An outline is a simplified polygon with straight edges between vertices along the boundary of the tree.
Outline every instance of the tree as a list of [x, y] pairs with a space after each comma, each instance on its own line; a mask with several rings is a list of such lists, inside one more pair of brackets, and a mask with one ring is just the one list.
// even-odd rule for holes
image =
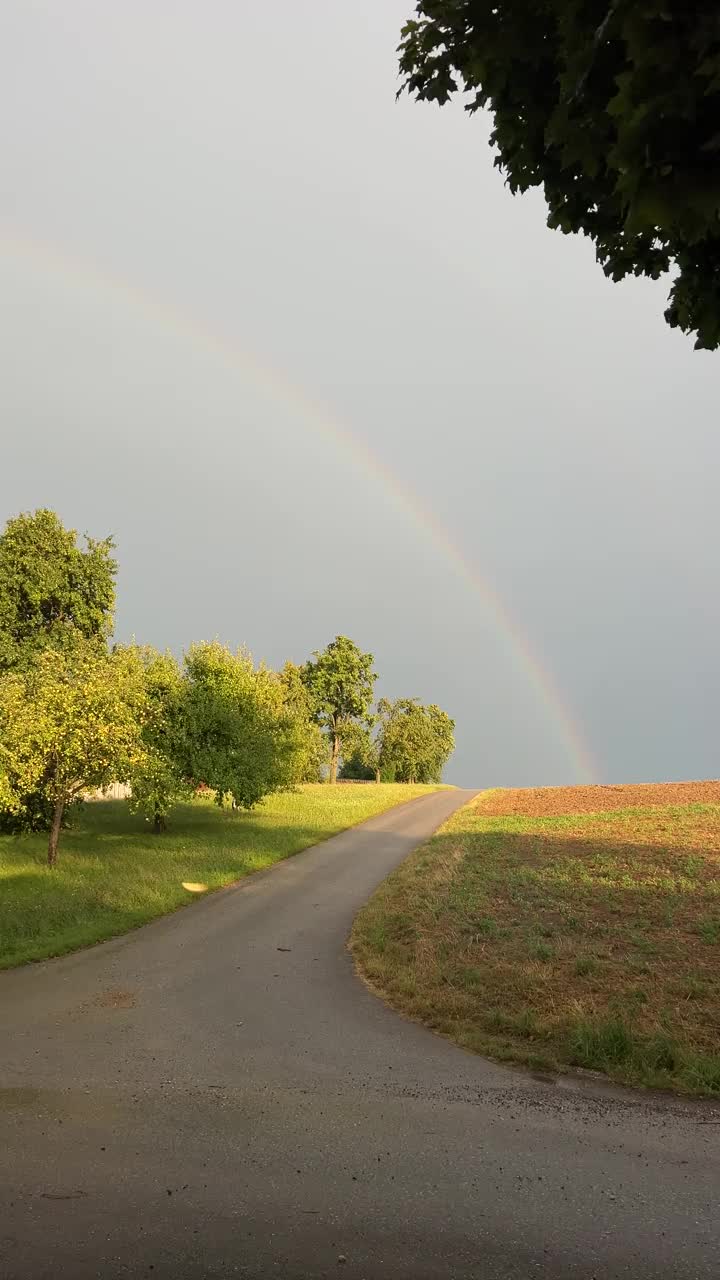
[[312, 697], [317, 722], [327, 733], [330, 743], [330, 766], [329, 781], [334, 784], [337, 780], [338, 765], [343, 737], [354, 724], [371, 721], [370, 712], [376, 675], [373, 670], [374, 656], [363, 652], [348, 637], [338, 636], [323, 651], [313, 653], [314, 661], [308, 661], [303, 670], [303, 678]]
[[393, 703], [383, 698], [377, 706], [380, 720], [379, 757], [381, 771], [389, 771], [398, 782], [431, 783], [440, 781], [443, 768], [454, 748], [454, 721], [435, 704], [424, 706], [415, 699], [399, 699]]
[[419, 99], [443, 104], [460, 89], [470, 94], [467, 111], [489, 107], [495, 121], [490, 140], [513, 194], [542, 185], [549, 210], [548, 225], [566, 232], [583, 232], [594, 241], [598, 260], [606, 274], [616, 281], [630, 274], [658, 277], [673, 266], [677, 271], [665, 316], [669, 325], [696, 334], [696, 348], [716, 349], [720, 343], [720, 33], [716, 0], [536, 0], [417, 0], [416, 17], [404, 26], [399, 57], [404, 89]]
[[[0, 673], [26, 668], [46, 648], [68, 652], [80, 638], [96, 643], [99, 651], [105, 649], [112, 624], [116, 565], [111, 554], [113, 541], [86, 539], [85, 550], [78, 546], [75, 531], [65, 529], [55, 513], [45, 508], [9, 520], [0, 538]], [[0, 827], [4, 832], [49, 829], [53, 815], [43, 794], [26, 794], [20, 807], [13, 810], [0, 798]]]
[[279, 674], [284, 706], [287, 714], [293, 722], [296, 744], [294, 754], [296, 778], [296, 783], [320, 782], [327, 754], [321, 730], [314, 718], [314, 708], [310, 693], [304, 682], [302, 668], [288, 660]]
[[113, 544], [110, 538], [98, 541], [87, 537], [85, 549], [78, 546], [76, 531], [65, 529], [55, 513], [44, 508], [9, 520], [0, 538], [0, 672], [15, 669], [32, 662], [37, 653], [47, 648], [68, 651], [79, 637], [95, 641], [103, 649], [112, 628], [112, 612], [114, 607], [116, 563], [111, 555]]
[[143, 810], [152, 819], [155, 831], [159, 833], [165, 830], [169, 811], [181, 798], [189, 799], [193, 792], [192, 782], [188, 775], [187, 728], [187, 681], [176, 659], [169, 653], [160, 653], [148, 645], [137, 649], [145, 683], [146, 711], [142, 731], [144, 751], [138, 758], [130, 776], [131, 793], [130, 806], [133, 811]]
[[360, 781], [380, 780], [379, 775], [380, 768], [379, 759], [379, 740], [374, 737], [370, 725], [366, 723], [357, 723], [350, 726], [343, 735], [342, 746], [342, 762], [340, 772], [341, 779]]
[[143, 673], [136, 654], [131, 649], [118, 649], [111, 654], [103, 653], [92, 641], [84, 640], [60, 651], [44, 650], [26, 668], [0, 675], [0, 796], [11, 811], [21, 811], [27, 796], [40, 795], [51, 807], [52, 815], [48, 849], [48, 865], [55, 865], [64, 810], [84, 793], [116, 781], [126, 781], [143, 753], [141, 730], [146, 705]]
[[306, 745], [298, 717], [287, 704], [287, 688], [278, 674], [263, 667], [255, 668], [250, 655], [243, 651], [235, 653], [218, 643], [193, 645], [184, 659], [188, 683], [185, 722], [185, 754], [187, 775], [213, 789], [221, 806], [228, 797], [235, 808], [251, 808], [267, 794], [289, 788], [297, 782]]
[[349, 752], [343, 747], [342, 759], [339, 772], [339, 778], [343, 781], [358, 781], [369, 782], [377, 779], [377, 772], [365, 759], [361, 750], [357, 749]]

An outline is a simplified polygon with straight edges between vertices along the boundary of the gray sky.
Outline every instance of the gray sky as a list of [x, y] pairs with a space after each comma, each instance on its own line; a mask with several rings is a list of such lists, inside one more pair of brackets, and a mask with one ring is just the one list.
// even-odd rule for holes
[[[718, 768], [718, 361], [663, 325], [665, 282], [605, 282], [589, 243], [546, 231], [540, 196], [512, 199], [492, 165], [485, 120], [406, 101], [396, 102], [395, 45], [413, 0], [279, 0], [271, 6], [236, 0], [124, 0], [120, 6], [88, 0], [6, 0], [0, 19], [0, 171], [1, 519], [36, 506], [52, 506], [73, 528], [117, 538], [120, 565], [117, 634], [180, 650], [192, 640], [217, 637], [278, 665], [345, 633], [375, 653], [383, 693], [438, 702], [456, 718], [458, 747], [447, 778], [470, 786], [580, 781], [582, 765], [567, 716], [603, 782], [717, 776]], [[512, 634], [499, 619], [492, 592], [512, 620]]]

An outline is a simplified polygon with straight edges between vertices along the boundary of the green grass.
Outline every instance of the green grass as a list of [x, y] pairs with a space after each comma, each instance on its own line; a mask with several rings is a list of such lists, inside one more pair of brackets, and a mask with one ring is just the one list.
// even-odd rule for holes
[[295, 792], [273, 796], [250, 813], [220, 811], [208, 798], [174, 809], [167, 833], [156, 837], [142, 817], [132, 816], [123, 801], [88, 802], [62, 835], [57, 868], [53, 872], [46, 867], [46, 836], [0, 837], [0, 969], [65, 953], [137, 927], [192, 900], [182, 882], [202, 883], [213, 890], [270, 865], [404, 801], [434, 791], [436, 787], [372, 784], [359, 786], [306, 786]]
[[527, 792], [529, 813], [502, 815], [502, 792], [460, 810], [431, 842], [409, 858], [378, 890], [355, 921], [351, 944], [359, 968], [370, 984], [392, 1004], [467, 1048], [494, 1056], [556, 1071], [576, 1067], [603, 1072], [618, 1082], [670, 1089], [697, 1095], [720, 1095], [720, 804], [665, 805], [656, 793], [652, 806], [593, 812], [572, 811], [574, 789], [567, 789], [568, 813], [546, 816], [532, 811], [532, 792]]

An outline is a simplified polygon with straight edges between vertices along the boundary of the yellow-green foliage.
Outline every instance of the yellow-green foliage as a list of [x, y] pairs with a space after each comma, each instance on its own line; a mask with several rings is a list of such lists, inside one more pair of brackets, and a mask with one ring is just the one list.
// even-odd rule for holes
[[185, 658], [187, 689], [185, 701], [186, 774], [214, 789], [220, 801], [229, 796], [238, 807], [251, 808], [264, 796], [292, 785], [302, 778], [307, 756], [307, 739], [311, 732], [308, 711], [302, 708], [289, 690], [287, 678], [262, 665], [255, 667], [250, 654], [243, 650], [233, 652], [218, 642], [192, 645]]
[[134, 650], [120, 649], [108, 655], [88, 641], [79, 640], [67, 651], [43, 650], [26, 669], [0, 676], [0, 770], [2, 799], [9, 811], [20, 811], [27, 794], [42, 794], [61, 817], [63, 807], [86, 791], [126, 778], [143, 753], [141, 728], [146, 702], [141, 666]]

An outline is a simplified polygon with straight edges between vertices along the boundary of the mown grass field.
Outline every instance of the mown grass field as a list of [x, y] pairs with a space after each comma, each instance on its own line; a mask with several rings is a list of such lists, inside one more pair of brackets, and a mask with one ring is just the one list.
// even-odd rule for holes
[[489, 792], [464, 809], [381, 886], [356, 921], [351, 944], [360, 972], [392, 1004], [469, 1049], [543, 1069], [584, 1068], [603, 1072], [618, 1082], [675, 1089], [692, 1095], [720, 1095], [720, 782], [644, 787], [563, 788]]
[[0, 968], [58, 955], [126, 931], [189, 902], [193, 895], [183, 888], [183, 882], [218, 888], [287, 857], [342, 830], [409, 799], [438, 789], [430, 786], [372, 784], [360, 786], [308, 785], [292, 793], [273, 796], [251, 813], [221, 811], [207, 798], [174, 809], [166, 833], [156, 837], [141, 816], [131, 816], [124, 801], [87, 802], [62, 836], [56, 870], [46, 867], [47, 836], [0, 837]]

